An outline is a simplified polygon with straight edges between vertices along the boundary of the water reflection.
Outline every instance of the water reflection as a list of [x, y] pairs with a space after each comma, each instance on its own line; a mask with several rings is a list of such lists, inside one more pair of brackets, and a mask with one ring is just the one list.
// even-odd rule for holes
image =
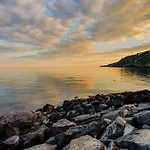
[[144, 77], [149, 78], [150, 74], [150, 68], [125, 68], [124, 70], [129, 73], [135, 74], [141, 76], [146, 76]]
[[76, 96], [83, 97], [87, 97], [87, 96], [99, 93], [120, 92], [124, 91], [146, 89], [144, 88], [150, 89], [150, 77], [149, 70], [144, 70], [144, 72], [139, 71], [134, 69], [129, 70], [120, 68], [102, 68], [96, 67], [98, 68], [6, 68], [1, 68], [0, 71], [0, 112], [7, 112], [13, 110], [24, 109], [28, 109], [32, 110], [42, 106], [46, 103], [52, 103], [55, 105], [61, 104], [64, 99], [71, 99]]

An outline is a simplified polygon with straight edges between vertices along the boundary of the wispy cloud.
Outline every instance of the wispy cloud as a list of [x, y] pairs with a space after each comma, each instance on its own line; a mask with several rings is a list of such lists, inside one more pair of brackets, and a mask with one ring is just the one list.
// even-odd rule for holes
[[[114, 49], [120, 48], [121, 41], [125, 41], [126, 45], [131, 43], [130, 39], [139, 39], [139, 45], [133, 44], [132, 48], [133, 47], [140, 46], [142, 42], [147, 41], [146, 43], [150, 43], [150, 31], [149, 33], [150, 25], [150, 0], [78, 0], [11, 0], [0, 0], [0, 53], [3, 52], [8, 53], [9, 57], [10, 57], [12, 51], [12, 57], [34, 57], [42, 55], [47, 53], [46, 57], [54, 56], [58, 55], [68, 55], [84, 53], [91, 53], [104, 51], [109, 48], [110, 43], [114, 42]], [[97, 48], [95, 48], [95, 44], [98, 44]]]

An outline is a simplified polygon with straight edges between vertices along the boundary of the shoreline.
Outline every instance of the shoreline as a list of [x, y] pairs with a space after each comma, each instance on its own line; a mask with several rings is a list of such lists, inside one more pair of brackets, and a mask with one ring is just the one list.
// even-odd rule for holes
[[[113, 148], [120, 149], [122, 148], [132, 150], [136, 149], [140, 149], [147, 150], [147, 147], [150, 147], [150, 141], [149, 143], [150, 135], [150, 90], [143, 90], [141, 91], [104, 94], [99, 94], [85, 98], [80, 98], [76, 97], [71, 100], [65, 100], [61, 106], [54, 107], [53, 105], [47, 104], [41, 108], [35, 111], [31, 112], [29, 111], [25, 112], [16, 112], [11, 114], [7, 114], [0, 116], [0, 149], [5, 150], [9, 149], [16, 150], [20, 150], [24, 149], [35, 150], [33, 149], [40, 150], [72, 150], [78, 148], [78, 149], [95, 150], [99, 149], [102, 150], [108, 149], [113, 150]], [[86, 147], [82, 147], [83, 144]], [[90, 144], [88, 147], [88, 142]]]

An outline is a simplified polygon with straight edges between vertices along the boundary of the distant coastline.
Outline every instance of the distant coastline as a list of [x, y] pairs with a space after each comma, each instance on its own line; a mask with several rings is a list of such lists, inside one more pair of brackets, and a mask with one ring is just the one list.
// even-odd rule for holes
[[99, 67], [117, 67], [132, 68], [150, 68], [150, 50], [147, 51], [139, 53], [129, 56], [123, 58], [117, 62], [112, 63], [107, 65], [103, 65]]

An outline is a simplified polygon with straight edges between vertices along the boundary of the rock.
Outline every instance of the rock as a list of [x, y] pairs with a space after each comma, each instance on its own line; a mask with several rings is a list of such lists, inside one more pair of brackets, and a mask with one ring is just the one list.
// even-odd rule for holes
[[81, 106], [83, 106], [85, 114], [91, 114], [92, 115], [96, 113], [94, 107], [90, 104], [85, 104], [85, 103]]
[[143, 125], [142, 129], [150, 129], [150, 126], [146, 125]]
[[72, 121], [74, 121], [77, 125], [81, 124], [85, 124], [89, 123], [93, 121], [97, 121], [101, 119], [101, 114], [99, 113], [97, 113], [93, 115], [87, 114], [78, 116], [73, 118]]
[[63, 103], [63, 106], [62, 106], [65, 111], [67, 111], [72, 104], [74, 102], [67, 100], [66, 99]]
[[108, 126], [107, 127], [104, 131], [104, 132], [101, 137], [101, 139], [116, 139], [121, 136], [122, 136], [124, 132], [124, 128], [126, 124], [126, 121], [121, 117], [120, 117], [116, 118], [116, 119], [113, 123]]
[[17, 135], [21, 134], [20, 133], [19, 128], [15, 127], [14, 128], [11, 124], [7, 124], [2, 127], [0, 127], [0, 140], [2, 140], [2, 141], [7, 139], [12, 136]]
[[45, 143], [51, 145], [56, 145], [56, 142], [55, 137], [52, 137], [45, 142]]
[[122, 135], [126, 135], [130, 133], [135, 130], [135, 127], [131, 126], [133, 125], [127, 124], [125, 125], [124, 134]]
[[53, 127], [58, 128], [62, 128], [60, 129], [67, 128], [68, 129], [69, 128], [76, 125], [74, 122], [70, 122], [70, 121], [66, 119], [62, 119], [60, 120], [53, 125]]
[[112, 120], [113, 122], [119, 115], [120, 117], [120, 112], [122, 111], [118, 110], [114, 110], [116, 111], [112, 111], [108, 113], [103, 115], [102, 118], [103, 119], [107, 118], [108, 119]]
[[74, 106], [73, 105], [73, 110], [74, 110], [80, 114], [80, 115], [84, 114], [84, 110], [82, 106], [79, 104]]
[[126, 117], [128, 118], [124, 118], [124, 119], [127, 123], [132, 125], [135, 126], [136, 126], [137, 122], [135, 121], [134, 117]]
[[21, 147], [26, 148], [39, 144], [44, 143], [49, 137], [49, 131], [48, 127], [47, 127], [44, 125], [41, 126], [37, 129], [30, 132], [29, 133], [22, 136], [21, 135], [21, 140], [20, 145]]
[[150, 127], [150, 111], [145, 111], [138, 113], [134, 115], [135, 120], [137, 121], [140, 126], [147, 125], [149, 125]]
[[67, 112], [66, 117], [70, 119], [79, 115], [80, 115], [79, 112], [78, 112], [75, 110], [71, 110]]
[[100, 138], [102, 135], [107, 126], [111, 124], [111, 120], [107, 119], [103, 119], [105, 120], [101, 120], [98, 125], [98, 134], [96, 138], [100, 139]]
[[131, 133], [127, 135], [123, 136], [116, 140], [116, 142], [120, 149], [121, 148], [125, 148], [129, 150], [149, 150], [150, 148], [150, 140], [149, 142], [150, 136], [150, 130], [142, 129], [143, 130], [138, 130]]
[[109, 108], [106, 104], [101, 104], [101, 102], [99, 101], [92, 101], [91, 104], [94, 108], [96, 112], [100, 112]]
[[112, 99], [112, 105], [113, 105], [115, 109], [117, 109], [123, 106], [125, 97], [122, 95], [117, 94], [119, 95], [114, 95]]
[[64, 132], [67, 130], [71, 127], [75, 126], [77, 125], [73, 122], [68, 121], [70, 120], [64, 119], [62, 119], [60, 120], [53, 125], [51, 129], [52, 133], [52, 135], [55, 135], [59, 133]]
[[114, 142], [115, 141], [111, 141], [108, 146], [107, 149], [108, 150], [118, 150], [118, 148]]
[[24, 149], [25, 150], [57, 150], [57, 145], [56, 145], [42, 144], [41, 145], [37, 145], [30, 148]]
[[85, 125], [81, 125], [69, 128], [66, 132], [58, 134], [55, 138], [58, 146], [61, 148], [67, 145], [72, 139], [79, 138], [80, 136], [87, 135], [87, 134], [92, 136], [93, 137], [97, 137], [98, 133], [98, 124], [97, 122], [93, 122]]
[[60, 119], [62, 118], [59, 112], [55, 111], [56, 112], [52, 112], [49, 118], [50, 121], [55, 122]]
[[13, 136], [4, 141], [3, 142], [4, 146], [3, 144], [3, 149], [8, 149], [9, 148], [13, 149], [17, 148], [17, 147], [19, 143], [20, 138], [18, 137], [20, 136], [17, 135]]
[[21, 129], [28, 128], [28, 127], [32, 127], [34, 125], [36, 117], [34, 113], [30, 112], [17, 112], [9, 114], [8, 114], [1, 116], [0, 117], [0, 128], [4, 126], [5, 125], [10, 124], [15, 127], [17, 127]]
[[43, 109], [43, 112], [49, 112], [50, 113], [54, 111], [54, 106], [49, 104], [47, 104], [43, 107], [42, 111]]
[[79, 138], [72, 140], [69, 145], [68, 145], [61, 150], [105, 150], [106, 148], [106, 147], [103, 143], [96, 139], [91, 137], [92, 136], [87, 135], [85, 136], [83, 136]]

